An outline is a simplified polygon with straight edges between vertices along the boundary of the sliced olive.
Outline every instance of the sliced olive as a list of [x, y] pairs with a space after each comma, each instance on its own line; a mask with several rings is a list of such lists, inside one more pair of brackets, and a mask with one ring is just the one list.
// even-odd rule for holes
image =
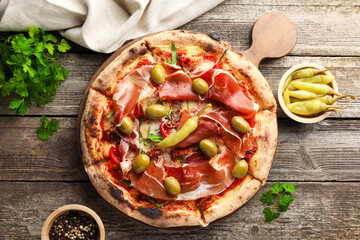
[[180, 182], [179, 184], [178, 180], [171, 176], [172, 177], [169, 177], [165, 178], [164, 183], [165, 188], [167, 192], [171, 195], [178, 195], [181, 191]]
[[210, 157], [214, 157], [217, 153], [217, 147], [214, 142], [209, 139], [202, 139], [199, 144], [200, 151], [201, 150], [206, 156]]
[[153, 104], [148, 107], [145, 112], [147, 117], [151, 119], [158, 119], [165, 116], [167, 113], [165, 106], [158, 104]]
[[244, 160], [240, 160], [242, 161], [238, 161], [234, 166], [232, 170], [232, 172], [233, 176], [237, 178], [241, 178], [245, 176], [247, 173], [248, 169], [248, 165], [246, 161]]
[[166, 75], [165, 72], [164, 68], [160, 65], [156, 65], [152, 68], [151, 73], [151, 77], [155, 83], [159, 85], [163, 83], [164, 83]]
[[249, 132], [250, 128], [249, 123], [243, 118], [239, 116], [234, 116], [231, 121], [232, 128], [233, 127], [237, 132], [241, 133], [245, 133]]
[[120, 126], [120, 131], [126, 134], [130, 134], [133, 130], [134, 127], [133, 122], [130, 117], [126, 116], [123, 119], [123, 120]]
[[197, 78], [192, 81], [192, 86], [195, 92], [201, 95], [207, 93], [208, 91], [209, 86], [208, 85], [206, 81], [201, 78]]
[[150, 163], [150, 157], [145, 154], [141, 154], [137, 156], [133, 163], [133, 169], [136, 173], [140, 173], [146, 170]]

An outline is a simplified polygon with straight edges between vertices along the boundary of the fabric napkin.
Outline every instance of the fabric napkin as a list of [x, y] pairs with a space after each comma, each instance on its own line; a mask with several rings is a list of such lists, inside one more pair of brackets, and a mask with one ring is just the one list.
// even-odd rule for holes
[[52, 30], [58, 30], [62, 36], [71, 40], [80, 45], [98, 52], [109, 53], [115, 51], [127, 40], [136, 38], [149, 33], [173, 29], [178, 27], [188, 22], [219, 4], [222, 0], [0, 0], [0, 31], [27, 31], [31, 24], [49, 31]]

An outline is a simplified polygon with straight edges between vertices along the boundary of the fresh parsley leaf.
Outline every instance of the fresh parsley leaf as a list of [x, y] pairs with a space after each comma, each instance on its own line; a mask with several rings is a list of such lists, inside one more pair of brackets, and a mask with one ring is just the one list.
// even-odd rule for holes
[[187, 110], [189, 112], [190, 112], [189, 107], [189, 100], [186, 100]]
[[293, 184], [285, 183], [283, 183], [282, 187], [284, 188], [285, 192], [287, 192], [291, 194], [294, 194], [295, 193], [295, 189]]
[[194, 150], [198, 150], [199, 148], [199, 146], [197, 145], [192, 149]]
[[278, 182], [277, 182], [273, 185], [274, 186], [270, 188], [270, 191], [274, 194], [279, 194], [282, 190], [283, 192], [283, 189], [280, 183]]
[[265, 204], [269, 206], [274, 204], [273, 199], [272, 201], [273, 195], [271, 192], [266, 192], [268, 193], [265, 193], [261, 196], [260, 201]]
[[[1, 33], [0, 36], [0, 96], [12, 96], [9, 107], [10, 110], [14, 110], [18, 114], [24, 115], [33, 102], [40, 105], [44, 105], [53, 101], [53, 97], [55, 96], [61, 81], [66, 79], [68, 72], [57, 60], [59, 56], [59, 52], [66, 52], [70, 47], [66, 40], [62, 39], [59, 44], [55, 36], [51, 34], [45, 34], [44, 30], [31, 25], [27, 34], [21, 33], [17, 34]], [[39, 131], [45, 139], [50, 133], [44, 130]]]
[[280, 182], [276, 182], [270, 189], [270, 191], [263, 193], [260, 199], [260, 201], [270, 207], [268, 207], [264, 208], [263, 212], [265, 216], [265, 221], [269, 222], [279, 217], [280, 216], [280, 212], [278, 211], [285, 211], [288, 209], [289, 205], [293, 200], [293, 198], [288, 194], [292, 194], [296, 191], [293, 184], [286, 183], [280, 184]]
[[126, 186], [131, 187], [132, 187], [132, 186], [131, 182], [121, 179], [119, 180], [118, 181], [118, 182]]
[[51, 121], [48, 121], [46, 116], [43, 115], [40, 119], [41, 126], [37, 129], [37, 133], [39, 138], [44, 141], [48, 140], [51, 137], [49, 136], [53, 136], [53, 133], [57, 131], [59, 127], [59, 121], [56, 119], [51, 119]]
[[294, 199], [290, 196], [285, 194], [279, 201], [279, 209], [283, 211], [286, 211], [288, 209], [290, 202], [294, 201], [292, 200]]
[[151, 102], [148, 102], [148, 106], [155, 104], [161, 99], [159, 98], [155, 99], [153, 102], [149, 103]]
[[263, 212], [265, 216], [265, 221], [269, 222], [279, 217], [280, 216], [280, 212], [275, 212], [268, 207], [266, 207], [263, 211]]
[[140, 151], [140, 154], [146, 154], [146, 153], [142, 148]]
[[108, 119], [112, 117], [114, 114], [114, 110], [112, 110], [107, 116]]

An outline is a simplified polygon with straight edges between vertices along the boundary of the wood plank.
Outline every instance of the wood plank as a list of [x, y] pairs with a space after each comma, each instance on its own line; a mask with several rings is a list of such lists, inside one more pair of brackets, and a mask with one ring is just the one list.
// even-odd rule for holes
[[[319, 123], [310, 125], [300, 124], [287, 119], [279, 119], [279, 142], [273, 166], [269, 176], [269, 180], [298, 181], [360, 181], [360, 120], [325, 120]], [[35, 181], [39, 180], [52, 181], [72, 181], [88, 179], [79, 158], [76, 139], [76, 118], [58, 118], [60, 122], [60, 129], [48, 141], [44, 142], [37, 138], [36, 130], [39, 125], [39, 118], [27, 117], [0, 117], [0, 126], [1, 136], [0, 141], [0, 180], [14, 180]]]
[[223, 40], [230, 42], [232, 46], [243, 51], [247, 49], [250, 45], [251, 37], [250, 39], [252, 25], [258, 18], [266, 14], [275, 12], [283, 14], [289, 17], [295, 24], [298, 34], [298, 39], [297, 44], [290, 55], [331, 56], [360, 56], [360, 30], [358, 27], [360, 24], [359, 10], [360, 6], [358, 0], [340, 0], [330, 1], [314, 0], [310, 2], [306, 0], [275, 1], [271, 0], [263, 0], [255, 1], [249, 0], [243, 1], [231, 0], [227, 0], [213, 9], [193, 20], [180, 28], [209, 33], [215, 33], [220, 36]]
[[[30, 115], [50, 115], [73, 116], [77, 115], [80, 103], [89, 80], [96, 70], [106, 59], [110, 55], [100, 54], [79, 54], [71, 53], [63, 56], [61, 62], [70, 72], [68, 78], [64, 81], [60, 87], [53, 103], [40, 107], [33, 105], [27, 114]], [[275, 97], [277, 93], [277, 85], [284, 73], [290, 68], [296, 64], [307, 62], [316, 63], [325, 66], [334, 65], [334, 69], [331, 71], [336, 77], [339, 87], [339, 92], [343, 94], [354, 94], [360, 97], [360, 83], [359, 79], [360, 65], [360, 57], [297, 57], [289, 56], [281, 59], [269, 60], [265, 60], [260, 66], [260, 70], [268, 81]], [[331, 118], [360, 118], [360, 100], [356, 99], [347, 109], [342, 110], [340, 114], [332, 114]], [[1, 98], [0, 99], [0, 115], [13, 115], [16, 113], [8, 111], [9, 98]], [[277, 114], [281, 117], [286, 117], [280, 108]], [[342, 100], [340, 104], [345, 104], [347, 100]]]
[[265, 222], [262, 212], [264, 206], [259, 200], [262, 194], [273, 184], [267, 183], [251, 201], [228, 218], [207, 228], [190, 232], [165, 232], [127, 220], [104, 201], [96, 192], [93, 186], [88, 183], [58, 183], [50, 182], [28, 183], [0, 182], [0, 201], [2, 205], [0, 212], [0, 234], [3, 239], [39, 239], [42, 225], [48, 215], [54, 210], [62, 205], [75, 203], [86, 205], [98, 213], [104, 223], [107, 239], [143, 239], [147, 238], [156, 239], [232, 239], [345, 239], [360, 239], [360, 202], [358, 198], [360, 191], [360, 183], [295, 183], [296, 192], [293, 196], [294, 200], [291, 204], [287, 212], [283, 212], [278, 219], [270, 223]]

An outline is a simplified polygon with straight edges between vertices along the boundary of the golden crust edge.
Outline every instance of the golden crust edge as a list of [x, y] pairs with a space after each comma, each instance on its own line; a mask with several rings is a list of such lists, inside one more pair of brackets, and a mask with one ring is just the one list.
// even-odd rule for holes
[[249, 173], [257, 179], [264, 185], [266, 181], [272, 165], [275, 155], [277, 146], [278, 136], [278, 131], [277, 118], [276, 113], [266, 110], [262, 110], [257, 113], [255, 117], [256, 124], [255, 125], [255, 133], [257, 141], [257, 150], [255, 154], [251, 158], [249, 162]]
[[258, 191], [262, 185], [258, 180], [251, 177], [247, 175], [245, 180], [238, 186], [224, 194], [221, 198], [215, 200], [210, 207], [203, 211], [203, 215], [204, 219], [208, 224], [233, 213], [238, 209], [247, 203]]
[[93, 149], [94, 141], [98, 141], [96, 137], [91, 136], [91, 128], [96, 128], [96, 134], [100, 134], [99, 130], [100, 122], [102, 115], [102, 110], [99, 112], [99, 108], [101, 105], [101, 109], [107, 102], [107, 98], [100, 93], [90, 88], [88, 96], [85, 105], [84, 111], [81, 119], [80, 130], [80, 147], [81, 151], [80, 153], [82, 157], [82, 161], [85, 166], [94, 164], [99, 161], [103, 160], [103, 156], [95, 156], [100, 154]]

